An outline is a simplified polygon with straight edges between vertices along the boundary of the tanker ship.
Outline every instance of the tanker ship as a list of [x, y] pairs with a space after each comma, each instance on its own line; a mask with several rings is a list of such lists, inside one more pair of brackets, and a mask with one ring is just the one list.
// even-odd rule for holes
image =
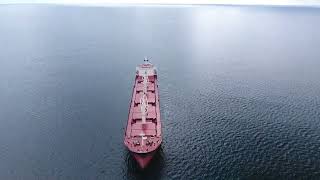
[[144, 58], [144, 63], [136, 67], [135, 83], [134, 84], [130, 106], [129, 110], [127, 126], [126, 128], [124, 142], [125, 145], [132, 154], [134, 158], [137, 162], [141, 168], [145, 168], [149, 164], [160, 145], [162, 141], [161, 130], [160, 110], [159, 103], [159, 96], [157, 78], [157, 71], [155, 66], [149, 62], [148, 58]]

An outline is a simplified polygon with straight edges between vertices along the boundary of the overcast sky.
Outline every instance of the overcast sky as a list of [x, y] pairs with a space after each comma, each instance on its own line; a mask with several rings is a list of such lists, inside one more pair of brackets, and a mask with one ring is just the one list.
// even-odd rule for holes
[[102, 5], [110, 3], [114, 3], [118, 4], [125, 3], [143, 3], [166, 4], [254, 4], [277, 5], [298, 5], [315, 6], [319, 6], [320, 4], [320, 0], [0, 0], [0, 4], [3, 3], [3, 4], [18, 3], [39, 3], [62, 4], [68, 4], [91, 5]]

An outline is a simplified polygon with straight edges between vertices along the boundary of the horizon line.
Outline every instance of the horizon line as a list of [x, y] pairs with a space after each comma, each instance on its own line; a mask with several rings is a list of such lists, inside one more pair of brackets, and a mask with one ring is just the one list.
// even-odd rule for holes
[[112, 0], [46, 0], [36, 0], [32, 1], [28, 0], [8, 0], [8, 2], [0, 2], [0, 4], [6, 5], [15, 4], [41, 4], [64, 5], [87, 6], [120, 6], [125, 5], [123, 6], [132, 5], [240, 5], [251, 6], [249, 5], [258, 6], [297, 6], [320, 7], [320, 1], [312, 0], [297, 1], [295, 0], [262, 0], [258, 1], [250, 0], [196, 0], [198, 1], [192, 0], [116, 0], [118, 1]]
[[177, 4], [172, 3], [166, 4], [168, 3], [111, 3], [87, 4], [79, 3], [81, 4], [65, 3], [0, 3], [0, 5], [42, 5], [71, 6], [91, 7], [110, 7], [115, 6], [119, 7], [124, 6], [211, 6], [257, 6], [276, 7], [303, 7], [316, 8], [320, 8], [320, 4], [311, 5], [291, 4], [284, 5], [274, 4], [238, 4], [220, 3], [216, 3], [204, 4], [206, 3], [200, 4], [195, 3], [193, 4], [181, 4], [175, 3]]

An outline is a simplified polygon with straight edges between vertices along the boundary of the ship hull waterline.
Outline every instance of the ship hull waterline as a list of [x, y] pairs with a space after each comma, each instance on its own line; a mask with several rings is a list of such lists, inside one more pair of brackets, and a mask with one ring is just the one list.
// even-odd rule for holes
[[149, 165], [152, 161], [155, 155], [158, 150], [157, 148], [156, 150], [145, 154], [133, 153], [132, 151], [131, 154], [135, 160], [138, 164], [140, 168], [144, 169], [149, 166]]

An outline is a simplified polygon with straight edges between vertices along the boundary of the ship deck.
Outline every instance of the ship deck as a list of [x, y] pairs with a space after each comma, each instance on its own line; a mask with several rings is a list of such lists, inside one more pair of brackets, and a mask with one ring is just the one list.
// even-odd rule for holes
[[148, 153], [153, 151], [157, 149], [161, 143], [162, 140], [161, 135], [161, 124], [160, 117], [159, 98], [158, 91], [157, 76], [156, 74], [147, 76], [148, 77], [147, 90], [146, 94], [148, 105], [146, 118], [144, 123], [142, 120], [141, 104], [140, 99], [143, 94], [143, 78], [137, 73], [135, 80], [130, 107], [126, 132], [125, 140], [125, 144], [130, 151], [137, 153]]

